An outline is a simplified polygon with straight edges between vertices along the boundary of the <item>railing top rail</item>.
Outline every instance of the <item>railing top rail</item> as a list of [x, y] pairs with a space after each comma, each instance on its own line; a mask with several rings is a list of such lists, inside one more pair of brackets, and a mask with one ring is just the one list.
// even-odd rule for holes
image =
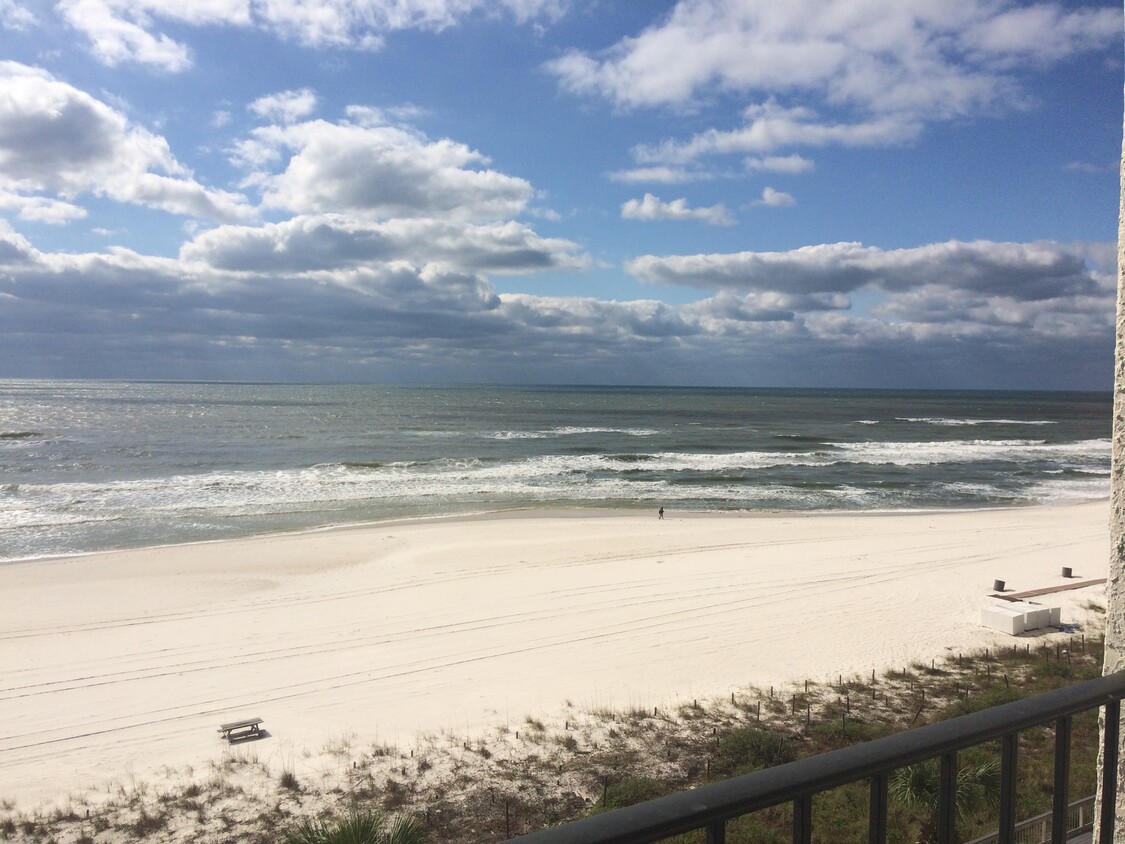
[[978, 744], [1125, 698], [1125, 672], [1120, 672], [981, 711], [693, 789], [513, 839], [524, 844], [638, 844], [653, 842], [791, 800], [798, 796], [814, 794]]

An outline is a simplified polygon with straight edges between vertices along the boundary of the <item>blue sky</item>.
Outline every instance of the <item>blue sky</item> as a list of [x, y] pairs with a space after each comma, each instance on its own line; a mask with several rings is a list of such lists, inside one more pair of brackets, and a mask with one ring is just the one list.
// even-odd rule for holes
[[678, 384], [693, 385], [1105, 389], [1111, 385], [1122, 89], [1122, 9], [1100, 2], [833, 0], [317, 0], [0, 0], [0, 376], [266, 380]]

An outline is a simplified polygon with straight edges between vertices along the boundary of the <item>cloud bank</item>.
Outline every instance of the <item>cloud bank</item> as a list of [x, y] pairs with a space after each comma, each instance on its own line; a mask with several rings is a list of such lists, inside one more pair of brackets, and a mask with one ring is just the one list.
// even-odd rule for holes
[[1029, 6], [1003, 0], [954, 0], [937, 4], [876, 0], [826, 4], [817, 0], [795, 0], [781, 4], [767, 0], [680, 0], [666, 19], [599, 52], [572, 50], [545, 65], [564, 91], [576, 96], [603, 100], [622, 110], [661, 108], [694, 112], [718, 96], [744, 102], [741, 126], [713, 126], [689, 137], [639, 145], [632, 151], [639, 166], [632, 181], [641, 181], [640, 173], [678, 175], [683, 182], [711, 156], [746, 154], [748, 169], [771, 169], [768, 162], [787, 162], [795, 173], [808, 164], [800, 155], [777, 155], [778, 150], [832, 146], [871, 147], [908, 143], [917, 139], [928, 123], [1026, 107], [1035, 98], [1024, 78], [1028, 67], [1045, 67], [1120, 40], [1120, 9], [1074, 8], [1050, 1]]
[[183, 371], [248, 376], [283, 370], [321, 379], [371, 377], [402, 371], [457, 380], [521, 380], [554, 372], [558, 381], [609, 380], [629, 372], [633, 382], [691, 376], [693, 383], [781, 383], [798, 375], [802, 384], [856, 383], [856, 373], [881, 373], [878, 385], [942, 385], [947, 377], [968, 387], [979, 374], [982, 385], [1013, 363], [1075, 361], [1061, 380], [1037, 386], [1081, 387], [1097, 376], [1091, 362], [1112, 357], [1114, 274], [1093, 268], [1079, 247], [1058, 244], [942, 243], [901, 250], [882, 250], [857, 244], [825, 244], [786, 252], [639, 257], [626, 268], [646, 283], [697, 287], [705, 295], [680, 306], [652, 300], [619, 301], [497, 292], [488, 277], [501, 273], [528, 273], [583, 262], [573, 243], [541, 238], [519, 223], [470, 225], [433, 219], [366, 222], [336, 215], [313, 216], [262, 226], [221, 226], [186, 243], [177, 259], [154, 258], [119, 249], [105, 254], [42, 254], [5, 224], [0, 233], [0, 353], [32, 349], [37, 363], [62, 367], [65, 375], [131, 352], [133, 377], [175, 377]]

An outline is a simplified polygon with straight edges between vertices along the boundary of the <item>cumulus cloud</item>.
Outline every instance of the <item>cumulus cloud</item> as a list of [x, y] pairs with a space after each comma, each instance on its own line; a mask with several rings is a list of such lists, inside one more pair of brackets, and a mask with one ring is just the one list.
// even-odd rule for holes
[[[133, 124], [115, 109], [41, 70], [13, 62], [0, 62], [0, 191], [9, 207], [22, 201], [18, 211], [23, 218], [61, 221], [82, 216], [73, 199], [86, 192], [120, 201], [145, 205], [172, 213], [210, 219], [233, 220], [250, 216], [244, 196], [203, 186], [174, 157], [165, 139]], [[49, 192], [61, 198], [43, 196]]]
[[796, 200], [790, 194], [780, 191], [766, 185], [763, 189], [760, 199], [755, 201], [755, 205], [774, 207], [790, 207], [796, 205]]
[[189, 48], [161, 30], [187, 26], [219, 25], [266, 30], [279, 37], [311, 47], [340, 47], [363, 50], [379, 49], [387, 32], [408, 29], [442, 30], [474, 14], [507, 14], [520, 23], [536, 20], [553, 21], [565, 12], [569, 0], [376, 0], [198, 0], [194, 2], [170, 3], [165, 0], [61, 0], [58, 6], [66, 21], [89, 39], [94, 56], [109, 66], [131, 61], [169, 72], [184, 71], [194, 62]]
[[[854, 0], [847, 2], [748, 0], [680, 0], [665, 19], [599, 53], [572, 51], [545, 65], [563, 89], [576, 95], [602, 98], [623, 109], [648, 107], [701, 108], [713, 96], [743, 98], [748, 104], [743, 126], [706, 130], [687, 140], [637, 148], [640, 164], [682, 165], [702, 155], [740, 152], [761, 155], [790, 145], [878, 145], [913, 140], [927, 122], [971, 115], [996, 107], [1019, 108], [1030, 100], [1022, 71], [1046, 66], [1082, 52], [1099, 49], [1120, 38], [1120, 11], [1108, 8], [1071, 8], [1055, 1], [1020, 7], [1006, 0], [965, 0], [936, 4], [903, 3], [898, 0]], [[816, 108], [792, 109], [785, 104], [798, 97]]]
[[[154, 34], [146, 28], [148, 8], [138, 3], [131, 14], [125, 3], [115, 3], [110, 0], [64, 0], [57, 7], [69, 25], [81, 31], [89, 38], [94, 56], [105, 65], [113, 66], [128, 61], [151, 65], [169, 72], [183, 71], [192, 65], [190, 50], [184, 45], [163, 34]], [[181, 3], [167, 6], [173, 14], [189, 12], [193, 4]], [[221, 15], [223, 10], [215, 9]]]
[[270, 275], [282, 272], [294, 275], [403, 262], [416, 266], [433, 266], [464, 273], [515, 274], [562, 268], [578, 269], [586, 266], [587, 260], [579, 254], [576, 243], [559, 239], [543, 238], [524, 225], [515, 222], [475, 225], [430, 219], [403, 219], [374, 223], [333, 214], [297, 217], [286, 222], [258, 227], [222, 226], [199, 235], [181, 249], [181, 259], [190, 264], [202, 263], [217, 271]]
[[713, 297], [685, 306], [684, 310], [698, 320], [705, 320], [712, 324], [786, 321], [791, 322], [796, 321], [800, 315], [821, 311], [846, 310], [852, 305], [845, 295], [834, 293], [794, 294], [775, 291], [756, 292], [740, 294], [729, 291], [721, 291]]
[[0, 267], [9, 268], [17, 268], [25, 264], [35, 256], [36, 252], [29, 242], [23, 236], [16, 232], [6, 220], [0, 219]]
[[623, 219], [642, 220], [698, 220], [713, 225], [733, 225], [735, 221], [722, 203], [707, 207], [689, 207], [685, 198], [681, 198], [666, 202], [647, 192], [641, 200], [631, 199], [621, 205], [621, 215]]
[[332, 123], [320, 120], [260, 128], [234, 149], [235, 161], [251, 169], [244, 186], [260, 188], [265, 206], [300, 213], [341, 212], [368, 219], [427, 217], [473, 221], [497, 220], [518, 215], [535, 193], [528, 181], [488, 169], [489, 158], [461, 143], [446, 139], [432, 141], [411, 128], [366, 122], [382, 115], [365, 110], [351, 112], [355, 120]]
[[0, 189], [0, 209], [14, 210], [20, 219], [57, 225], [66, 223], [85, 217], [87, 213], [85, 209], [72, 203], [47, 197], [27, 195]]
[[999, 295], [1023, 302], [1102, 293], [1102, 285], [1078, 250], [1053, 243], [1032, 244], [952, 241], [905, 249], [885, 250], [856, 243], [840, 243], [809, 246], [787, 252], [749, 252], [666, 257], [642, 256], [626, 264], [627, 271], [644, 282], [736, 291], [781, 291], [798, 294], [830, 292], [851, 293], [866, 287], [887, 291], [901, 291], [935, 286], [947, 289]]
[[285, 91], [261, 97], [249, 104], [249, 110], [264, 118], [286, 124], [293, 123], [309, 115], [317, 108], [317, 95], [309, 88], [302, 89]]

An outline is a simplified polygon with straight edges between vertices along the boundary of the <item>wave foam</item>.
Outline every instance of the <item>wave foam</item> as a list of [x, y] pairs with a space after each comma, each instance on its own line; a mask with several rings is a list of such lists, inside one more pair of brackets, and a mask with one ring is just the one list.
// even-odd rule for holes
[[894, 421], [901, 422], [927, 424], [939, 426], [955, 426], [1004, 425], [1035, 426], [1046, 426], [1058, 424], [1052, 420], [1021, 420], [1000, 418], [996, 419], [956, 418], [942, 417], [896, 417]]
[[533, 431], [501, 431], [490, 434], [487, 438], [496, 440], [547, 439], [594, 434], [616, 434], [633, 437], [646, 437], [656, 435], [657, 431], [652, 429], [634, 428], [591, 427], [569, 426], [561, 426], [555, 428]]

